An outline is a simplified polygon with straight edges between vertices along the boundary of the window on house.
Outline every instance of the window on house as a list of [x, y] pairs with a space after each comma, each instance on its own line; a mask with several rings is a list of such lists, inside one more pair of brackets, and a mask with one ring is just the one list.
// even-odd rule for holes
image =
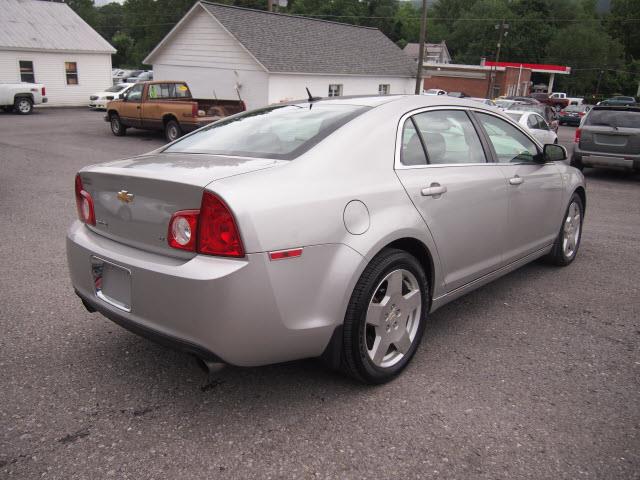
[[386, 95], [390, 93], [390, 84], [380, 84], [379, 87], [379, 95]]
[[343, 89], [343, 85], [341, 84], [330, 84], [329, 87], [328, 92], [328, 96], [331, 97], [342, 96]]
[[77, 63], [75, 62], [65, 62], [65, 66], [66, 80], [67, 85], [78, 85], [78, 80]]
[[33, 61], [19, 61], [20, 77], [22, 82], [35, 83], [35, 79], [33, 65]]

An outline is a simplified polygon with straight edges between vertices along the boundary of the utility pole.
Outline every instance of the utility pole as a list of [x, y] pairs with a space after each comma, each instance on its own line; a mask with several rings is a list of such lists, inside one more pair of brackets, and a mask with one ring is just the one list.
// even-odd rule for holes
[[267, 0], [268, 6], [268, 11], [271, 12], [273, 11], [273, 0]]
[[[508, 34], [509, 24], [505, 23], [503, 19], [499, 25], [495, 25], [495, 29], [499, 30], [499, 35], [497, 44], [497, 48], [495, 60], [496, 64], [499, 62], [501, 47], [503, 39]], [[487, 98], [492, 98], [495, 84], [495, 79], [497, 70], [497, 64], [492, 68], [490, 75], [490, 79], [489, 86], [487, 94]]]
[[419, 43], [419, 50], [418, 65], [416, 77], [415, 94], [421, 94], [423, 88], [422, 71], [424, 59], [424, 55], [426, 36], [427, 7], [427, 0], [422, 0], [422, 12], [420, 32]]

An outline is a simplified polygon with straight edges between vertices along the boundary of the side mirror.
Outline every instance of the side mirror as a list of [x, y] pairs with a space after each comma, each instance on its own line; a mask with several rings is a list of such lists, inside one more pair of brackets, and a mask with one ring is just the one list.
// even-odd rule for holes
[[555, 144], [545, 144], [543, 150], [543, 158], [545, 162], [550, 162], [566, 160], [568, 158], [567, 151], [563, 146]]
[[126, 101], [126, 95], [127, 97], [126, 93], [122, 93], [118, 95], [118, 98]]

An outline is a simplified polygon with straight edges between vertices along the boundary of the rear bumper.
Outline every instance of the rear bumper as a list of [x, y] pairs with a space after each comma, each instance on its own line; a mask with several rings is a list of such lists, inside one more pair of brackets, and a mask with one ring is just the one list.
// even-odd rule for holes
[[577, 144], [574, 149], [573, 157], [574, 161], [580, 163], [584, 166], [591, 167], [605, 167], [620, 168], [640, 170], [640, 155], [620, 154], [610, 154], [599, 152], [588, 152], [580, 150]]
[[[353, 285], [364, 267], [363, 258], [348, 246], [336, 244], [305, 247], [302, 257], [271, 262], [266, 253], [247, 254], [242, 260], [198, 255], [188, 260], [173, 258], [144, 251], [112, 241], [94, 233], [76, 220], [68, 232], [67, 254], [72, 284], [78, 295], [89, 305], [118, 324], [145, 337], [196, 354], [206, 360], [218, 361], [241, 366], [254, 366], [319, 356], [323, 353], [336, 327], [342, 323]], [[97, 296], [91, 270], [91, 259], [95, 256], [130, 270], [131, 305], [129, 313]]]

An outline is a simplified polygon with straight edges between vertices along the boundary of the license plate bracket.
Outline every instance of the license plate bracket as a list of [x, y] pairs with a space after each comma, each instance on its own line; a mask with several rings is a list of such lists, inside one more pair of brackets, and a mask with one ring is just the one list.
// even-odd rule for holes
[[131, 312], [131, 271], [124, 267], [92, 255], [91, 260], [91, 270], [94, 283], [95, 294], [98, 298], [111, 305], [126, 312]]

